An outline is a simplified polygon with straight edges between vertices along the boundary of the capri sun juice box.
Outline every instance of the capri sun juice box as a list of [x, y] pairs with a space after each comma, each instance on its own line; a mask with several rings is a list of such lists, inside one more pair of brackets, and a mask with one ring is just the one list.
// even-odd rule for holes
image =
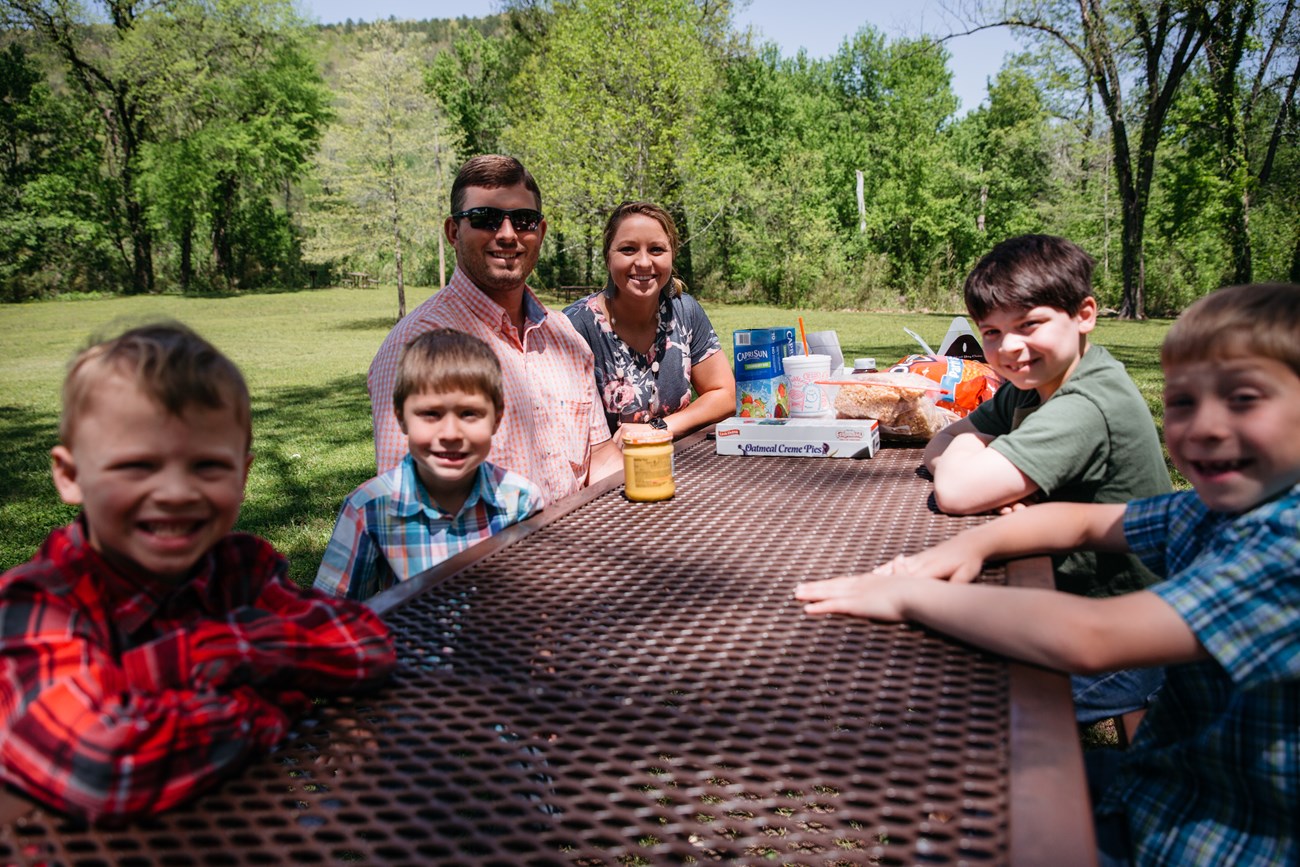
[[783, 359], [795, 351], [795, 329], [791, 327], [743, 329], [733, 331], [733, 354], [736, 383], [736, 416], [747, 418], [785, 418], [789, 416], [788, 384], [783, 367]]

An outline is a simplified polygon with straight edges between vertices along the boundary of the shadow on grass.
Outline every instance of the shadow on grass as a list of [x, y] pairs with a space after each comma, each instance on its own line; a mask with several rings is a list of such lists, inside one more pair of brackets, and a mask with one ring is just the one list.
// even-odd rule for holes
[[255, 464], [239, 525], [239, 529], [269, 538], [290, 560], [292, 577], [300, 583], [309, 583], [319, 563], [341, 503], [355, 487], [374, 475], [373, 440], [369, 403], [364, 373], [340, 377], [322, 386], [285, 388], [260, 396], [253, 407]]
[[380, 316], [361, 319], [352, 320], [335, 325], [333, 330], [344, 331], [370, 331], [379, 330], [387, 332], [399, 321], [394, 316]]
[[26, 407], [0, 406], [0, 525], [4, 528], [0, 536], [0, 572], [28, 560], [53, 528], [66, 524], [76, 515], [77, 509], [62, 503], [55, 490], [50, 475], [49, 451], [58, 441], [57, 418], [37, 413]]
[[254, 289], [223, 289], [214, 287], [201, 289], [192, 289], [187, 292], [172, 291], [159, 294], [188, 299], [218, 299], [244, 297], [251, 295], [279, 295], [308, 293], [346, 287], [335, 285], [325, 285], [313, 286], [305, 285], [288, 285], [259, 287]]

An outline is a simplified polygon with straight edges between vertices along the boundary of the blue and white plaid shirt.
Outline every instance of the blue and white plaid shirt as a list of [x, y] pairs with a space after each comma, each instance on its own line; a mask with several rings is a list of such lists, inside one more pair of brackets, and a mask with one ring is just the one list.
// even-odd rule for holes
[[1201, 864], [1262, 865], [1300, 864], [1300, 577], [1300, 485], [1240, 516], [1211, 512], [1190, 491], [1136, 501], [1125, 510], [1124, 531], [1131, 547], [1153, 571], [1169, 579], [1149, 588], [1177, 610], [1212, 658], [1207, 661], [1168, 667], [1166, 685], [1137, 733], [1118, 778], [1102, 800], [1099, 813], [1126, 812], [1137, 864]]
[[413, 459], [408, 453], [399, 465], [361, 485], [346, 498], [314, 583], [314, 588], [341, 597], [362, 600], [434, 566], [539, 510], [543, 501], [541, 490], [522, 476], [485, 461], [479, 466], [472, 491], [457, 515], [450, 515], [438, 507], [418, 478]]

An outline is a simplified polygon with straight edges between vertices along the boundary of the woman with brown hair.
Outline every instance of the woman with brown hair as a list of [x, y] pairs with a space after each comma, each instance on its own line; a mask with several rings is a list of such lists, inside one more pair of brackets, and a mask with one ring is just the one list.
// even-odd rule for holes
[[734, 414], [735, 380], [716, 333], [699, 303], [682, 291], [684, 286], [672, 267], [680, 245], [674, 221], [664, 209], [649, 202], [624, 202], [610, 214], [604, 232], [604, 255], [609, 275], [605, 289], [572, 303], [564, 312], [592, 349], [595, 359], [595, 376], [611, 431], [620, 440], [628, 425], [646, 425], [680, 435]]

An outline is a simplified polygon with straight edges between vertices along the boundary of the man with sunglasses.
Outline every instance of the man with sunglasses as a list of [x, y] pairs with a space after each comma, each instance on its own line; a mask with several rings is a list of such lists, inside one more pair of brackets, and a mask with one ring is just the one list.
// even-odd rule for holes
[[562, 314], [549, 312], [526, 285], [538, 258], [546, 229], [538, 184], [517, 159], [498, 155], [483, 155], [469, 159], [460, 169], [451, 189], [451, 211], [443, 230], [456, 252], [457, 266], [449, 284], [403, 318], [388, 335], [371, 364], [368, 378], [378, 473], [398, 465], [407, 451], [407, 440], [399, 426], [392, 399], [400, 352], [409, 341], [435, 328], [449, 328], [477, 336], [491, 346], [502, 365], [505, 408], [488, 460], [524, 476], [541, 487], [549, 504], [612, 472], [620, 464], [597, 397], [591, 350]]

